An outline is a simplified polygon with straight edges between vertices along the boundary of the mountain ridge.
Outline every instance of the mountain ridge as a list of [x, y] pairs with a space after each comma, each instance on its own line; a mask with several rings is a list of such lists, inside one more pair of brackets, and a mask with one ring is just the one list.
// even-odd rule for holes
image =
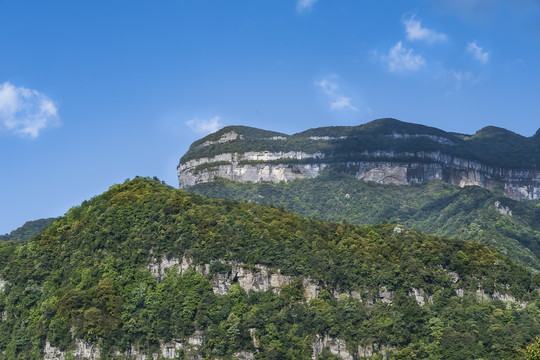
[[436, 128], [390, 119], [380, 119], [357, 126], [315, 128], [289, 135], [246, 127], [227, 127], [195, 142], [181, 159], [177, 169], [180, 188], [210, 181], [217, 176], [243, 182], [277, 181], [317, 177], [325, 167], [338, 167], [360, 179], [382, 183], [409, 184], [439, 179], [457, 186], [477, 185], [492, 190], [502, 184], [506, 196], [515, 199], [538, 199], [540, 195], [540, 173], [535, 165], [540, 162], [540, 145], [535, 136], [527, 138], [504, 129], [495, 127], [486, 127], [471, 135], [450, 133]]
[[40, 219], [28, 221], [18, 228], [12, 231], [8, 234], [0, 235], [0, 241], [28, 241], [32, 237], [40, 233], [57, 218], [44, 218]]

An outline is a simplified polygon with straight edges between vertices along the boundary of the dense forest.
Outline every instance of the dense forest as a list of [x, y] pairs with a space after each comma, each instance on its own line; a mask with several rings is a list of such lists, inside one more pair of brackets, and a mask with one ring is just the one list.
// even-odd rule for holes
[[422, 184], [408, 186], [384, 185], [360, 181], [338, 169], [323, 172], [321, 176], [314, 179], [304, 179], [278, 183], [243, 183], [222, 179], [189, 187], [187, 191], [212, 197], [226, 198], [279, 207], [306, 216], [331, 221], [344, 221], [358, 225], [377, 224], [385, 221], [401, 223], [417, 231], [448, 237], [456, 237], [488, 245], [507, 255], [516, 261], [537, 270], [540, 270], [540, 201], [515, 201], [507, 198], [497, 189], [491, 192], [477, 186], [460, 188], [437, 180]]
[[[28, 242], [7, 241], [0, 243], [0, 359], [42, 359], [46, 350], [65, 354], [65, 359], [73, 358], [79, 341], [99, 347], [101, 358], [128, 358], [136, 352], [171, 358], [225, 359], [238, 358], [273, 359], [336, 359], [350, 353], [351, 358], [392, 359], [521, 359], [530, 343], [530, 353], [535, 351], [534, 337], [540, 335], [539, 296], [540, 277], [490, 248], [473, 242], [422, 234], [391, 221], [380, 225], [358, 226], [343, 222], [329, 222], [288, 213], [283, 209], [221, 199], [210, 199], [178, 190], [151, 179], [136, 178], [113, 186], [106, 192], [73, 208]], [[287, 282], [261, 290], [246, 289], [245, 283], [233, 275], [225, 292], [216, 291], [216, 280], [225, 278], [239, 268], [255, 277], [266, 269]], [[162, 351], [167, 343], [185, 344], [166, 354]], [[308, 294], [308, 284], [316, 286], [316, 294]], [[151, 269], [163, 269], [158, 276]], [[336, 355], [336, 343], [341, 352]]]

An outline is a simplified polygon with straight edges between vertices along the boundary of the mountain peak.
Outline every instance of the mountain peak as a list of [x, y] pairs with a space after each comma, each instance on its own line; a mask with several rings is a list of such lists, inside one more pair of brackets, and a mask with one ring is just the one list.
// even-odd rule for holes
[[436, 128], [418, 124], [401, 121], [393, 118], [380, 118], [382, 119], [377, 119], [357, 127], [358, 131], [368, 133], [376, 133], [388, 135], [396, 133], [413, 135], [414, 134], [422, 134], [438, 136], [452, 137], [454, 136], [442, 130]]
[[511, 131], [500, 127], [492, 126], [486, 126], [475, 133], [471, 138], [507, 138], [508, 136], [520, 138], [524, 138], [523, 136], [515, 133]]

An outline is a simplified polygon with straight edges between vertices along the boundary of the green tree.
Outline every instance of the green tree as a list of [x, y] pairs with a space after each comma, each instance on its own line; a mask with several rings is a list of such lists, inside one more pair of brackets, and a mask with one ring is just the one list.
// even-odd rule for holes
[[526, 349], [525, 354], [527, 360], [540, 360], [540, 338], [536, 337], [534, 341], [529, 345], [528, 345]]

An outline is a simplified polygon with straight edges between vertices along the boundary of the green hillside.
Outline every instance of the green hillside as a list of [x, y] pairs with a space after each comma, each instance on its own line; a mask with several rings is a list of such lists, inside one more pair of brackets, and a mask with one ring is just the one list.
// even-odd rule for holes
[[12, 231], [8, 234], [0, 235], [0, 241], [28, 241], [32, 237], [40, 233], [57, 218], [45, 218], [31, 221], [27, 221], [24, 225]]
[[[376, 224], [385, 221], [401, 223], [417, 231], [448, 237], [459, 237], [488, 245], [500, 251], [520, 263], [538, 270], [540, 269], [540, 202], [526, 201], [518, 202], [476, 186], [461, 188], [450, 185], [440, 181], [432, 181], [424, 184], [408, 186], [383, 185], [361, 181], [334, 170], [314, 179], [305, 179], [275, 184], [269, 183], [239, 183], [222, 179], [190, 187], [187, 191], [213, 197], [233, 199], [267, 205], [273, 205], [306, 216], [332, 221], [345, 221], [359, 225]], [[511, 215], [500, 213], [495, 205], [511, 210]]]
[[[98, 347], [102, 359], [125, 358], [128, 353], [163, 354], [164, 343], [184, 344], [175, 350], [177, 358], [231, 359], [250, 353], [257, 359], [311, 359], [318, 339], [328, 339], [327, 345], [320, 345], [320, 359], [336, 359], [328, 342], [339, 344], [357, 359], [361, 349], [373, 349], [372, 359], [381, 359], [383, 351], [390, 359], [519, 359], [522, 351], [540, 332], [540, 300], [537, 290], [540, 279], [502, 255], [480, 244], [426, 235], [392, 224], [359, 227], [345, 223], [333, 223], [291, 214], [276, 208], [192, 195], [146, 178], [138, 178], [118, 185], [72, 209], [27, 243], [0, 242], [0, 314], [0, 359], [42, 359], [44, 349], [65, 353], [65, 359], [74, 359], [74, 352], [81, 343]], [[275, 277], [288, 280], [272, 290], [245, 292], [245, 278], [231, 277], [231, 285], [222, 295], [215, 291], [216, 281], [230, 276], [232, 269], [240, 267], [255, 278], [268, 269]], [[308, 284], [316, 285], [316, 296], [308, 296]], [[150, 270], [164, 269], [159, 277]], [[186, 258], [193, 266], [185, 268]]]

